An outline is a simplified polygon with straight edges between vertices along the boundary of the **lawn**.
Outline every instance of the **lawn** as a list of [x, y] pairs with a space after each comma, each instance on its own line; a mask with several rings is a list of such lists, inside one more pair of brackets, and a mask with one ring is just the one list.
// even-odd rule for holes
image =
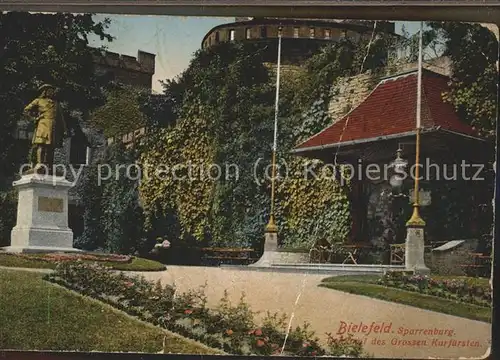
[[[0, 253], [0, 266], [8, 267], [27, 268], [55, 269], [56, 265], [56, 262], [43, 261], [39, 259], [37, 254], [30, 255], [29, 259], [6, 253]], [[162, 264], [156, 261], [137, 257], [133, 257], [130, 263], [108, 262], [102, 261], [101, 264], [113, 268], [111, 269], [126, 271], [160, 271], [165, 270], [165, 265]]]
[[0, 349], [18, 350], [89, 351], [114, 352], [142, 352], [155, 353], [162, 351], [164, 339], [167, 353], [213, 354], [220, 353], [203, 345], [175, 334], [142, 322], [97, 301], [77, 294], [43, 280], [41, 274], [22, 271], [0, 270]]
[[[491, 322], [491, 309], [471, 304], [463, 303], [451, 300], [410, 291], [379, 285], [376, 283], [380, 276], [362, 275], [354, 275], [352, 276], [346, 276], [330, 277], [322, 280], [322, 282], [319, 286], [350, 293], [358, 295], [361, 295], [429, 310], [480, 321]], [[471, 282], [476, 282], [481, 283], [484, 281], [488, 283], [488, 279], [470, 279]]]

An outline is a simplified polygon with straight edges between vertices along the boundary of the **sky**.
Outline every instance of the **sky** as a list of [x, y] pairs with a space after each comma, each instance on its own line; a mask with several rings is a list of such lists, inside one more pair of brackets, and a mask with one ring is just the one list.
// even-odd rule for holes
[[[194, 52], [200, 48], [203, 37], [211, 28], [224, 23], [233, 22], [235, 18], [198, 17], [162, 16], [104, 15], [94, 15], [95, 20], [100, 21], [107, 17], [111, 20], [111, 24], [107, 32], [116, 38], [111, 43], [103, 42], [96, 37], [90, 37], [90, 45], [97, 47], [105, 44], [110, 51], [132, 56], [136, 56], [139, 49], [156, 55], [155, 74], [153, 78], [153, 91], [158, 92], [162, 90], [159, 80], [171, 79], [178, 75], [187, 68]], [[400, 34], [403, 23], [409, 34], [417, 32], [419, 28], [419, 22], [396, 22], [396, 32]]]

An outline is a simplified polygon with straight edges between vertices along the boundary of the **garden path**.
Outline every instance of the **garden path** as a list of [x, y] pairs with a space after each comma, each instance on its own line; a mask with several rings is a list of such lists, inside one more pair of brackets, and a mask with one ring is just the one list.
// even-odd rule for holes
[[[150, 280], [160, 280], [166, 285], [175, 283], [180, 292], [208, 284], [206, 292], [210, 306], [216, 305], [227, 289], [232, 302], [237, 303], [243, 291], [246, 295], [246, 300], [252, 310], [263, 312], [263, 316], [267, 311], [285, 313], [292, 319], [292, 326], [302, 325], [304, 321], [310, 322], [312, 328], [321, 339], [325, 339], [324, 333], [329, 332], [335, 335], [343, 322], [358, 324], [362, 322], [369, 325], [373, 322], [388, 324], [392, 322], [392, 332], [387, 334], [368, 334], [365, 349], [377, 357], [401, 357], [422, 358], [437, 357], [441, 358], [482, 357], [488, 349], [491, 336], [491, 325], [489, 324], [366, 297], [324, 288], [317, 286], [325, 275], [272, 272], [244, 271], [212, 267], [169, 266], [167, 271], [138, 273]], [[452, 329], [455, 336], [402, 336], [397, 334], [399, 328], [412, 329]], [[469, 341], [479, 341], [479, 347], [462, 347], [448, 346], [450, 340]], [[402, 343], [390, 345], [393, 340], [427, 340], [426, 346], [422, 344], [415, 346]], [[438, 347], [438, 342], [432, 343], [434, 339], [449, 341]], [[380, 344], [372, 343], [378, 339]]]

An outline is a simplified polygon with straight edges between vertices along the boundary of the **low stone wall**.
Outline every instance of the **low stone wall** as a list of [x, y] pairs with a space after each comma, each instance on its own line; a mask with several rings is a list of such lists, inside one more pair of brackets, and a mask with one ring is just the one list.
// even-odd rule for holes
[[425, 258], [426, 264], [431, 270], [432, 273], [438, 275], [443, 275], [462, 276], [466, 275], [465, 269], [461, 266], [471, 263], [470, 254], [473, 253], [476, 248], [478, 243], [478, 239], [468, 239], [464, 240], [457, 240], [457, 243], [450, 244], [449, 248], [446, 248], [446, 244], [427, 253]]
[[302, 263], [309, 263], [309, 254], [307, 253], [283, 252], [276, 252], [274, 257], [273, 258], [273, 263], [287, 264]]

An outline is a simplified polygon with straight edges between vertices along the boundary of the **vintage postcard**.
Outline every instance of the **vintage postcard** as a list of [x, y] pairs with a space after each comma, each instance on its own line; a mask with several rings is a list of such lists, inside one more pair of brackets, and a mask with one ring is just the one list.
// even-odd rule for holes
[[380, 21], [290, 18], [135, 16], [95, 14], [3, 12], [0, 16], [0, 248], [0, 349], [273, 356], [408, 358], [480, 358], [488, 354], [491, 344], [492, 283], [491, 270], [498, 63], [498, 27], [479, 23]]

